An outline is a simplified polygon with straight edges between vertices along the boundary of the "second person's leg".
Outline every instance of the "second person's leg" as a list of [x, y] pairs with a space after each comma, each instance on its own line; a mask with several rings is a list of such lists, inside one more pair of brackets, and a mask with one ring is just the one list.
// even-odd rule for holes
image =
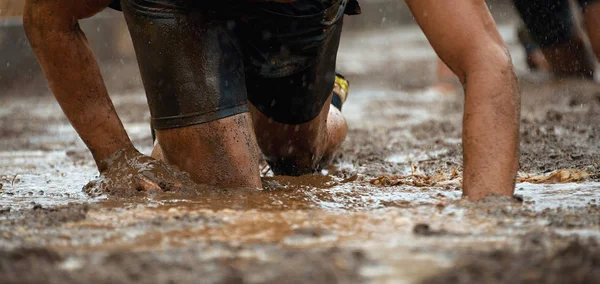
[[347, 127], [346, 122], [339, 109], [331, 104], [336, 77], [335, 70], [336, 57], [340, 39], [345, 1], [314, 0], [289, 4], [271, 3], [261, 9], [257, 18], [249, 23], [245, 38], [248, 51], [246, 62], [246, 76], [248, 93], [258, 143], [273, 172], [280, 175], [298, 175], [310, 173], [328, 164], [346, 136]]
[[594, 60], [585, 44], [583, 37], [583, 33], [575, 23], [573, 17], [570, 5], [569, 0], [514, 0], [515, 5], [532, 37], [540, 47], [554, 74], [561, 76], [579, 76], [592, 78], [594, 73]]

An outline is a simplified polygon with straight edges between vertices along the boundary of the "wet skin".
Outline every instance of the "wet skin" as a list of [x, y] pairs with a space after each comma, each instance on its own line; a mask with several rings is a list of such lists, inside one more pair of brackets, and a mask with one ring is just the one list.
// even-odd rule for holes
[[[109, 184], [133, 187], [133, 190], [150, 190], [163, 187], [169, 184], [179, 184], [164, 164], [143, 155], [134, 148], [109, 97], [96, 60], [78, 24], [78, 20], [90, 17], [101, 11], [108, 6], [111, 0], [92, 0], [84, 1], [62, 0], [28, 0], [25, 4], [25, 9], [23, 18], [26, 34], [48, 80], [51, 89], [65, 114], [75, 129], [92, 153], [101, 174], [101, 180], [89, 185], [101, 187]], [[110, 170], [113, 165], [120, 165], [120, 171]], [[118, 172], [128, 172], [132, 175], [123, 175]], [[118, 163], [110, 163], [115, 160], [123, 161]], [[161, 181], [172, 181], [167, 184]]]
[[180, 169], [190, 174], [193, 180], [199, 183], [225, 187], [237, 187], [262, 188], [259, 170], [259, 154], [255, 136], [252, 130], [252, 121], [249, 113], [243, 113], [215, 121], [186, 127], [162, 130], [156, 130], [158, 145], [152, 156], [157, 159], [161, 159], [170, 164], [175, 165]]
[[[463, 129], [464, 161], [464, 196], [476, 201], [490, 194], [512, 195], [518, 162], [519, 93], [510, 57], [483, 0], [472, 0], [448, 3], [434, 0], [413, 0], [407, 1], [417, 20], [440, 57], [459, 78], [466, 89]], [[141, 154], [134, 149], [112, 104], [101, 77], [97, 63], [77, 22], [104, 9], [111, 0], [27, 0], [24, 21], [27, 35], [47, 77], [53, 92], [66, 115], [93, 155], [103, 178], [110, 180], [112, 184], [130, 184], [130, 180], [140, 180], [135, 186], [144, 189], [161, 187], [163, 183], [147, 179], [147, 168], [165, 173], [164, 179], [176, 180], [163, 165], [150, 158], [142, 168], [136, 170]], [[199, 125], [159, 131], [157, 136], [162, 152], [155, 150], [155, 157], [162, 156], [167, 161], [190, 173], [195, 181], [222, 186], [261, 187], [258, 171], [258, 152], [255, 145], [259, 145], [266, 157], [277, 166], [277, 162], [291, 163], [301, 173], [313, 171], [328, 162], [345, 137], [346, 127], [344, 119], [336, 109], [329, 107], [329, 100], [318, 116], [310, 122], [299, 125], [287, 125], [272, 122], [256, 110], [252, 111], [252, 122], [246, 113]], [[103, 167], [104, 161], [119, 150], [131, 154], [120, 157], [133, 162], [117, 163], [134, 175], [119, 175]]]
[[295, 125], [289, 125], [276, 122], [263, 114], [250, 104], [254, 127], [260, 149], [276, 174], [282, 171], [303, 174], [311, 173], [320, 168], [326, 167], [331, 161], [336, 150], [340, 147], [346, 136], [347, 130], [346, 122], [340, 111], [331, 105], [331, 94], [318, 116], [314, 119], [306, 123]]
[[518, 167], [519, 145], [520, 98], [517, 81], [508, 51], [483, 0], [444, 1], [428, 0], [407, 0], [407, 4], [435, 50], [444, 63], [458, 76], [465, 89], [465, 102], [463, 118], [463, 140], [464, 162], [463, 195], [472, 200], [479, 200], [489, 194], [513, 195], [515, 180]]
[[[341, 145], [346, 136], [347, 130], [346, 121], [338, 109], [330, 106], [331, 95], [320, 114], [313, 120], [303, 124], [291, 125], [278, 123], [261, 113], [250, 102], [251, 120], [249, 114], [242, 114], [222, 119], [218, 121], [189, 127], [157, 131], [158, 142], [152, 154], [154, 158], [166, 161], [189, 173], [197, 182], [221, 186], [236, 187], [261, 187], [258, 171], [258, 157], [257, 144], [274, 171], [290, 166], [294, 169], [284, 169], [288, 172], [294, 171], [300, 174], [310, 173], [329, 164], [335, 152]], [[247, 153], [254, 154], [249, 157]]]

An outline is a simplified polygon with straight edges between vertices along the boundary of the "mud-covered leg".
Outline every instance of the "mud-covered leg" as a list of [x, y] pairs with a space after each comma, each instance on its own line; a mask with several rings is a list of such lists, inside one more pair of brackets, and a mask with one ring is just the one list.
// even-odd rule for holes
[[331, 97], [329, 97], [318, 116], [309, 122], [298, 124], [286, 124], [277, 122], [262, 113], [253, 106], [251, 108], [258, 144], [275, 174], [290, 175], [298, 175], [311, 173], [319, 168], [327, 166], [333, 157], [333, 155], [345, 139], [347, 131], [346, 121], [340, 111], [336, 108], [331, 106]]
[[[344, 100], [337, 96], [333, 102], [337, 107], [332, 106], [334, 88], [344, 77], [336, 75], [336, 59], [342, 30], [344, 8], [339, 1], [336, 5], [326, 8], [316, 15], [305, 16], [302, 1], [292, 4], [270, 5], [264, 9], [275, 9], [241, 28], [245, 30], [244, 41], [248, 47], [248, 56], [246, 60], [246, 83], [257, 140], [261, 150], [274, 173], [280, 175], [299, 175], [311, 173], [327, 165], [345, 138], [347, 130], [346, 122], [339, 109]], [[295, 15], [288, 15], [291, 10]], [[270, 38], [263, 35], [270, 34]]]
[[189, 173], [196, 182], [224, 187], [241, 187], [260, 188], [261, 184], [259, 172], [258, 150], [252, 127], [250, 113], [244, 113], [211, 122], [185, 127], [157, 131], [157, 136], [165, 161], [176, 166]]
[[[179, 1], [167, 1], [169, 5], [138, 1], [132, 6], [133, 0], [126, 0], [122, 6], [132, 38], [151, 112], [153, 125], [159, 145], [152, 155], [189, 173], [195, 182], [224, 187], [261, 187], [258, 165], [258, 149], [247, 104], [243, 59], [236, 34], [230, 27], [227, 19], [215, 19], [214, 15], [200, 7], [189, 8]], [[161, 5], [158, 10], [152, 5]]]

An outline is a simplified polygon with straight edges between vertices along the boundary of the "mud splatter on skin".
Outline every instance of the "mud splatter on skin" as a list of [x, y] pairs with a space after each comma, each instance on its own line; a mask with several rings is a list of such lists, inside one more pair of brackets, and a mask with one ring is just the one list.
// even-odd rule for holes
[[136, 149], [123, 149], [120, 150], [104, 161], [100, 163], [99, 167], [101, 171], [100, 177], [90, 182], [84, 186], [83, 191], [90, 196], [95, 197], [106, 194], [111, 196], [128, 197], [138, 196], [147, 194], [154, 195], [160, 192], [169, 192], [186, 193], [189, 195], [202, 191], [202, 187], [195, 184], [187, 173], [180, 171], [175, 167], [140, 154]]

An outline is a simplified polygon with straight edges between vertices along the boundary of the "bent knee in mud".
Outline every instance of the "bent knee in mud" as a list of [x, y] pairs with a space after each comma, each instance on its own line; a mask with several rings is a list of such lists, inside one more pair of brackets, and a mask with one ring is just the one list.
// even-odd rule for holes
[[317, 163], [313, 159], [314, 155], [309, 154], [305, 156], [284, 157], [280, 157], [276, 159], [272, 159], [268, 160], [269, 165], [271, 169], [275, 175], [292, 176], [298, 176], [307, 174], [311, 174], [317, 171], [318, 169]]
[[327, 148], [327, 142], [325, 132], [320, 131], [315, 133], [308, 133], [304, 132], [304, 135], [297, 135], [305, 138], [279, 140], [275, 139], [267, 141], [264, 139], [259, 139], [259, 144], [267, 162], [275, 175], [296, 176], [313, 173], [317, 171], [322, 163], [322, 159], [326, 152]]

